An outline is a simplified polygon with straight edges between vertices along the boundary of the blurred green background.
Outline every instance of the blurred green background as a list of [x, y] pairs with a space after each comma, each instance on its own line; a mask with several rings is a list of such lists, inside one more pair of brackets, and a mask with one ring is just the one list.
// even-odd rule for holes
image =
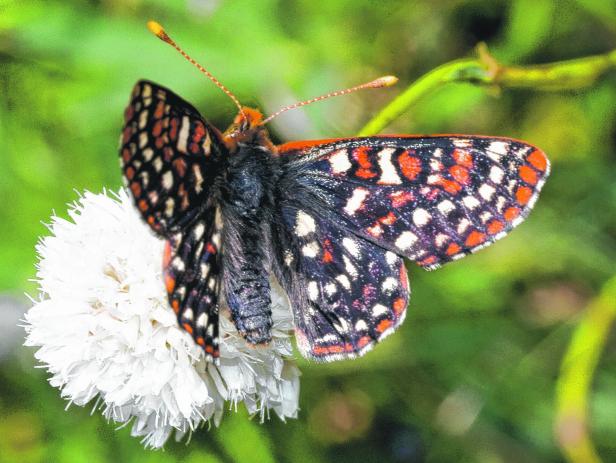
[[[164, 451], [148, 451], [124, 429], [119, 431], [89, 410], [66, 406], [41, 370], [35, 370], [31, 351], [20, 346], [24, 331], [14, 326], [27, 306], [23, 291], [34, 293], [34, 246], [53, 210], [62, 216], [79, 191], [121, 186], [116, 149], [123, 111], [134, 81], [144, 77], [168, 86], [198, 107], [217, 126], [224, 129], [236, 112], [232, 102], [177, 54], [148, 33], [144, 22], [157, 18], [187, 51], [208, 68], [246, 104], [259, 106], [268, 114], [285, 104], [391, 73], [401, 77], [397, 87], [338, 98], [281, 116], [269, 127], [277, 141], [351, 135], [419, 75], [449, 60], [471, 55], [477, 42], [486, 41], [498, 61], [511, 64], [543, 63], [601, 53], [616, 48], [616, 2], [609, 0], [442, 0], [378, 1], [366, 0], [88, 0], [0, 0], [0, 394], [0, 462], [297, 462], [563, 462], [553, 431], [555, 388], [561, 361], [580, 315], [616, 270], [616, 72], [607, 73], [592, 88], [552, 93], [521, 90], [498, 92], [465, 84], [447, 86], [424, 98], [386, 132], [492, 134], [524, 139], [545, 149], [552, 161], [553, 172], [530, 219], [506, 239], [475, 255], [430, 274], [410, 264], [413, 293], [407, 319], [400, 331], [363, 359], [318, 366], [299, 360], [303, 372], [300, 417], [285, 424], [274, 417], [261, 426], [243, 411], [227, 413], [220, 429], [200, 430], [188, 445], [169, 442]], [[616, 461], [616, 337], [609, 337], [595, 375], [591, 400], [591, 433], [603, 461]]]

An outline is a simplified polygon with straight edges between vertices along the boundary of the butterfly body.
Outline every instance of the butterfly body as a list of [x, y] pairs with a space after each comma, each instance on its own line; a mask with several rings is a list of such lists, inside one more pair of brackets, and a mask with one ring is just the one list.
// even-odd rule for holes
[[530, 211], [550, 170], [545, 154], [527, 143], [505, 138], [472, 136], [385, 136], [297, 142], [276, 146], [272, 143], [258, 111], [243, 107], [228, 130], [222, 133], [200, 116], [197, 110], [169, 90], [144, 80], [136, 85], [126, 112], [120, 151], [125, 180], [142, 215], [154, 232], [167, 240], [163, 264], [166, 290], [180, 325], [203, 347], [207, 359], [217, 361], [219, 345], [218, 332], [219, 307], [228, 306], [235, 326], [250, 344], [259, 345], [271, 340], [270, 277], [280, 282], [293, 307], [296, 338], [301, 352], [308, 358], [324, 361], [361, 356], [403, 322], [410, 292], [403, 256], [430, 270], [492, 244], [524, 220]]

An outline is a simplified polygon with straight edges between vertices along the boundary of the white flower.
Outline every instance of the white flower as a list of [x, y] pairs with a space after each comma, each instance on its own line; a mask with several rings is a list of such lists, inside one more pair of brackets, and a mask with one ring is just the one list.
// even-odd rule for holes
[[35, 355], [51, 374], [50, 384], [61, 389], [61, 394], [72, 403], [83, 406], [95, 399], [107, 418], [122, 423], [133, 421], [132, 435], [142, 436], [146, 446], [161, 447], [175, 429], [177, 439], [210, 419], [218, 425], [227, 400], [233, 408], [242, 401], [251, 414], [259, 413], [262, 420], [271, 409], [282, 419], [296, 416], [298, 410], [299, 372], [293, 361], [290, 337], [292, 318], [285, 295], [275, 287], [273, 293], [273, 340], [267, 348], [252, 348], [239, 336], [232, 322], [221, 316], [221, 341], [220, 367], [205, 363], [203, 352], [187, 333], [178, 327], [175, 315], [168, 305], [161, 274], [163, 242], [152, 234], [137, 213], [128, 194], [123, 189], [116, 195], [86, 193], [68, 212], [73, 222], [54, 217], [49, 227], [52, 235], [41, 240], [37, 246], [39, 260], [37, 275], [41, 294], [26, 315], [26, 345], [39, 347]]

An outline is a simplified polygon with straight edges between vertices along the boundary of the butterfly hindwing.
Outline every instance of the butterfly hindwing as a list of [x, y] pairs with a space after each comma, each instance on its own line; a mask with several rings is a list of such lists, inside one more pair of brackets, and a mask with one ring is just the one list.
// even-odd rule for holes
[[548, 160], [541, 151], [525, 143], [503, 138], [442, 136], [422, 137], [392, 137], [346, 139], [320, 144], [309, 143], [304, 149], [296, 143], [289, 149], [280, 146], [281, 156], [286, 159], [286, 171], [291, 182], [310, 197], [304, 200], [319, 205], [321, 212], [351, 232], [412, 260], [429, 269], [462, 257], [494, 242], [522, 222], [532, 207], [549, 171]]
[[217, 130], [203, 119], [195, 108], [169, 90], [147, 81], [139, 81], [134, 87], [130, 102], [125, 111], [125, 122], [120, 142], [120, 158], [125, 181], [143, 218], [155, 232], [163, 236], [179, 230], [194, 219], [209, 198], [208, 192], [213, 178], [218, 172], [221, 155], [225, 150]]
[[316, 212], [291, 206], [288, 202], [281, 210], [282, 225], [273, 239], [281, 245], [276, 253], [279, 258], [277, 269], [278, 277], [290, 298], [294, 313], [296, 336], [300, 350], [305, 357], [320, 361], [328, 361], [359, 356], [370, 349], [375, 343], [390, 333], [403, 321], [409, 294], [406, 270], [400, 257], [325, 220]]
[[163, 260], [164, 278], [170, 304], [177, 316], [179, 325], [190, 334], [205, 351], [206, 359], [216, 361], [219, 355], [218, 323], [221, 264], [220, 260], [222, 225], [219, 213], [213, 208], [207, 210], [186, 229], [182, 232], [170, 237], [166, 244], [165, 255]]

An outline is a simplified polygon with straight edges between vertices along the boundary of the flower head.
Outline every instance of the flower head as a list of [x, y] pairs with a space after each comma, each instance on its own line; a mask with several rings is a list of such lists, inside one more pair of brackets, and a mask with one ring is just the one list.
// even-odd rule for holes
[[292, 329], [292, 319], [286, 296], [273, 284], [273, 339], [268, 347], [258, 348], [249, 347], [228, 319], [221, 317], [221, 339], [220, 366], [206, 364], [202, 350], [187, 333], [178, 327], [175, 315], [168, 305], [163, 283], [161, 263], [164, 243], [152, 234], [136, 212], [128, 194], [123, 189], [116, 195], [86, 193], [69, 210], [71, 222], [54, 216], [49, 227], [51, 234], [37, 244], [39, 297], [26, 315], [26, 345], [39, 347], [34, 356], [44, 364], [51, 375], [50, 383], [61, 390], [61, 395], [72, 403], [83, 406], [95, 399], [106, 417], [120, 423], [132, 422], [132, 435], [143, 436], [146, 446], [161, 447], [174, 430], [178, 439], [205, 421], [220, 423], [226, 400], [235, 405], [242, 401], [251, 414], [260, 413], [262, 418], [272, 409], [281, 419], [295, 417], [298, 409], [299, 371], [291, 359], [292, 351], [289, 333]]

